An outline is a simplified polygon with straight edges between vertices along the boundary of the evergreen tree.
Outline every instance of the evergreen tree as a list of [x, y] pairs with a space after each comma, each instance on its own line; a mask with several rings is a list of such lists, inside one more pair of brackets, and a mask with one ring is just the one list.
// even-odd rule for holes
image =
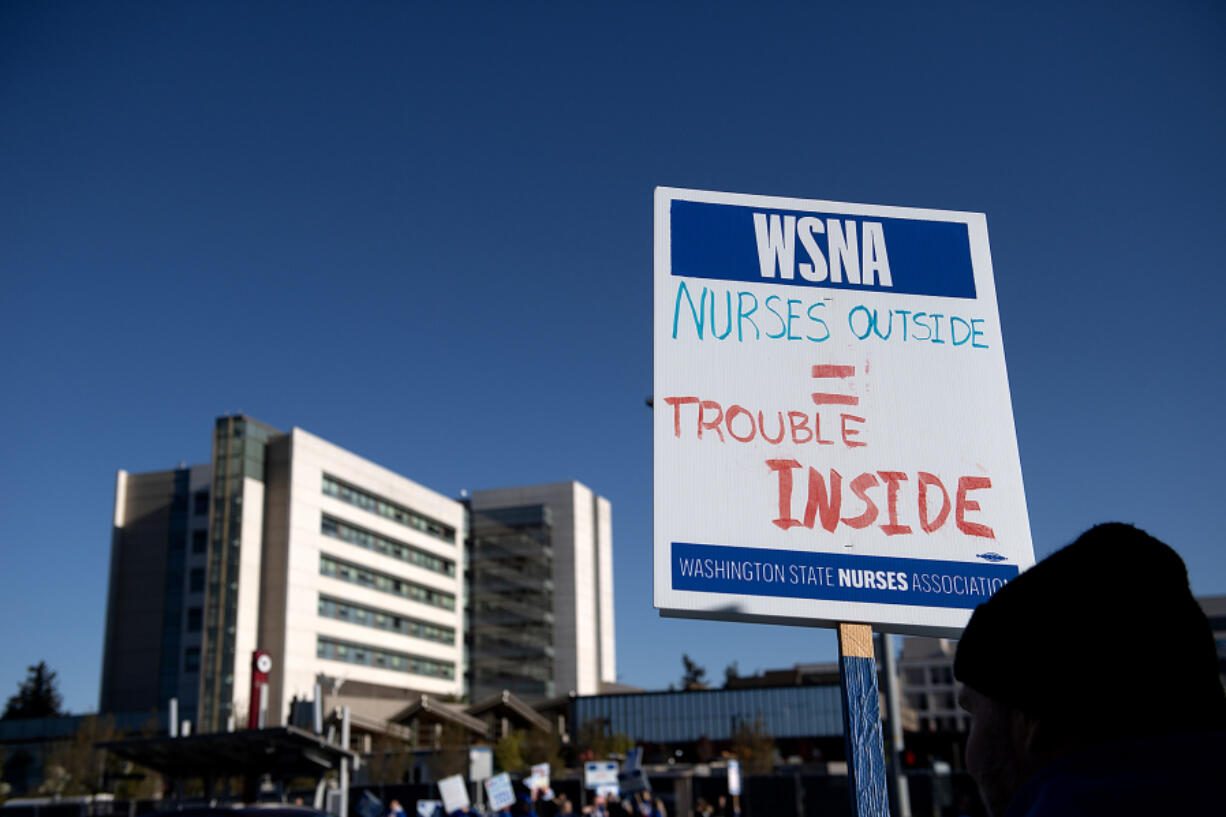
[[730, 741], [732, 754], [739, 759], [744, 774], [768, 775], [772, 773], [775, 765], [776, 745], [760, 715], [753, 721], [741, 720], [736, 727]]
[[522, 730], [516, 730], [510, 732], [499, 740], [495, 745], [493, 749], [494, 760], [499, 771], [512, 772], [521, 771], [527, 767], [523, 754], [523, 746], [526, 733]]
[[606, 719], [590, 719], [583, 722], [578, 731], [574, 745], [579, 761], [600, 760], [606, 759], [611, 755], [623, 754], [635, 746], [633, 739], [621, 732], [614, 733]]
[[699, 690], [707, 688], [706, 675], [706, 670], [690, 658], [687, 654], [683, 654], [682, 658], [684, 671], [681, 681], [681, 688], [684, 690]]
[[54, 717], [62, 715], [62, 697], [57, 689], [56, 673], [50, 670], [44, 662], [40, 661], [38, 665], [28, 667], [28, 676], [20, 686], [17, 694], [9, 698], [0, 720]]

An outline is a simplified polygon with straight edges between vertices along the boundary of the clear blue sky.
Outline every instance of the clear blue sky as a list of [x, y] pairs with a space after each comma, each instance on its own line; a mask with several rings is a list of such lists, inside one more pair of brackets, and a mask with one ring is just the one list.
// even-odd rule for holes
[[651, 372], [652, 188], [660, 185], [986, 212], [1033, 535], [1040, 557], [1102, 519], [1133, 521], [1173, 544], [1187, 560], [1196, 593], [1226, 593], [1226, 564], [1219, 516], [1226, 488], [1223, 225], [1226, 221], [1226, 12], [1220, 3], [835, 4], [713, 3], [2, 3], [0, 8], [0, 316], [2, 400], [0, 698], [14, 693], [27, 665], [44, 659], [59, 672], [69, 709], [97, 707], [114, 474], [207, 461], [212, 418], [240, 410], [283, 429], [298, 425], [442, 492], [578, 478], [613, 502], [619, 676], [626, 683], [659, 688], [679, 679], [685, 651], [717, 677], [735, 659], [743, 672], [835, 658], [827, 631], [658, 619], [651, 602]]

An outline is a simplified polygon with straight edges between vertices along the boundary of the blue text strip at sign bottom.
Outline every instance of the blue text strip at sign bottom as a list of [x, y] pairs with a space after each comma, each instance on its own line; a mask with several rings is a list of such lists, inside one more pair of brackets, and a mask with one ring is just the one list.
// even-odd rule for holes
[[671, 544], [672, 587], [676, 590], [743, 595], [973, 609], [1020, 571], [1013, 565], [780, 550], [675, 542]]

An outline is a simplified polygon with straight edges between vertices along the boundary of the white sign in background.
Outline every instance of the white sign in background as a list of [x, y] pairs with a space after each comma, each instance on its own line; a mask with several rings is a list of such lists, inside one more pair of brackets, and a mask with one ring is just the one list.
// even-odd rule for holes
[[441, 797], [446, 813], [450, 814], [455, 811], [467, 808], [471, 805], [467, 788], [463, 777], [459, 775], [454, 775], [439, 780], [438, 785]]
[[602, 785], [611, 785], [616, 786], [618, 780], [619, 766], [618, 761], [590, 761], [585, 763], [584, 770], [584, 786], [589, 789], [594, 789]]
[[980, 214], [875, 206], [660, 188], [656, 190], [654, 335], [655, 603], [663, 615], [829, 626], [841, 621], [871, 623], [886, 631], [954, 635], [996, 587], [1034, 562], [984, 216]]
[[491, 810], [495, 811], [506, 808], [510, 808], [515, 802], [515, 797], [509, 773], [503, 772], [486, 779], [484, 783]]
[[549, 763], [531, 765], [531, 774], [525, 784], [528, 788], [548, 789], [550, 786], [550, 778], [551, 768]]
[[493, 757], [492, 748], [484, 746], [469, 748], [469, 782], [480, 782], [493, 775]]

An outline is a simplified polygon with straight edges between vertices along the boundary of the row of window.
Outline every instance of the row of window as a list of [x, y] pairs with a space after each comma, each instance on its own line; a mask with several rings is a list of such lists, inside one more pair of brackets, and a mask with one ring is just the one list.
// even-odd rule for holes
[[400, 560], [449, 576], [455, 576], [455, 563], [406, 544], [382, 536], [326, 515], [321, 518], [321, 533]]
[[952, 667], [948, 665], [926, 667], [907, 667], [903, 670], [906, 683], [915, 686], [922, 686], [926, 684], [926, 680], [930, 679], [932, 685], [953, 685], [954, 679]]
[[322, 489], [323, 493], [425, 533], [455, 545], [455, 528], [405, 507], [367, 492], [325, 474], [322, 478]]
[[956, 696], [951, 692], [929, 694], [921, 693], [910, 693], [906, 695], [907, 703], [917, 711], [924, 712], [932, 710], [939, 711], [959, 711]]
[[332, 577], [448, 610], [455, 610], [455, 595], [410, 582], [385, 574], [335, 559], [329, 556], [321, 554], [320, 561], [320, 571], [322, 575]]
[[950, 732], [967, 731], [969, 728], [969, 723], [966, 718], [948, 717], [921, 717], [919, 720], [919, 727], [921, 731], [934, 732], [939, 731]]
[[455, 629], [356, 604], [347, 601], [320, 595], [318, 610], [320, 616], [326, 617], [423, 639], [451, 645], [455, 643]]
[[319, 635], [317, 643], [317, 657], [321, 658], [445, 679], [454, 679], [455, 667], [452, 662], [441, 661], [328, 638]]

